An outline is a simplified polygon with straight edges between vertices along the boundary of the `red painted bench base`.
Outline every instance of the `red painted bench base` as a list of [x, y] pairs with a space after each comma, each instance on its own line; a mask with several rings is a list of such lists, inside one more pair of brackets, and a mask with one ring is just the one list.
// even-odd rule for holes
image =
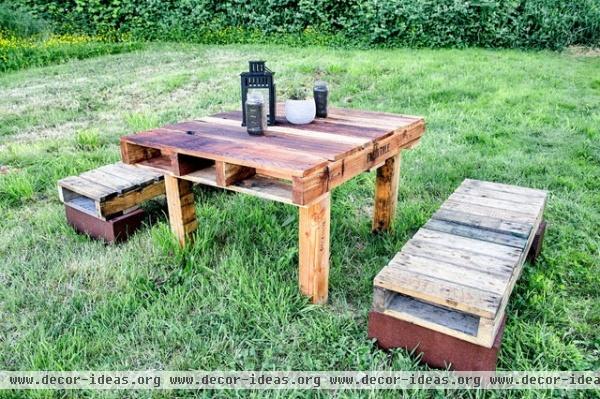
[[93, 238], [103, 240], [109, 243], [126, 241], [130, 235], [134, 232], [141, 226], [145, 213], [142, 209], [138, 209], [129, 213], [114, 218], [106, 221], [71, 207], [65, 204], [66, 217], [69, 224], [77, 231], [81, 233], [86, 234]]
[[379, 312], [372, 311], [369, 313], [368, 332], [369, 338], [376, 338], [379, 346], [384, 349], [404, 348], [410, 351], [416, 348], [415, 354], [422, 354], [421, 361], [432, 367], [446, 369], [449, 365], [452, 370], [463, 371], [495, 371], [497, 358], [500, 347], [505, 325], [505, 318], [502, 322], [497, 334], [492, 348], [483, 347], [406, 321], [400, 320]]

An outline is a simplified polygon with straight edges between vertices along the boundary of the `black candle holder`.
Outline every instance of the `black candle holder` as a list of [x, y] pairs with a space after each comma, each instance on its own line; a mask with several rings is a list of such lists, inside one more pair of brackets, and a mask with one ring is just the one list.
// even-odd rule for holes
[[328, 88], [326, 82], [319, 81], [314, 84], [313, 93], [315, 101], [316, 109], [316, 116], [323, 118], [327, 117], [328, 97]]

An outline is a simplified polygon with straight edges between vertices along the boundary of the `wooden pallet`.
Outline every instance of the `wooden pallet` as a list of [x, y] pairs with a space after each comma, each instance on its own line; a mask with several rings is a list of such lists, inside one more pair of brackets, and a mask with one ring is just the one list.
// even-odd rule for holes
[[136, 209], [137, 205], [164, 193], [165, 191], [162, 173], [147, 170], [120, 163], [108, 165], [83, 173], [78, 176], [71, 176], [58, 181], [59, 198], [66, 205], [102, 220], [108, 220], [127, 212]]
[[517, 280], [542, 219], [547, 196], [545, 191], [495, 183], [467, 179], [460, 186], [431, 218], [374, 279], [374, 297], [373, 310], [486, 347], [491, 347], [504, 315], [507, 302]]
[[241, 125], [241, 112], [223, 113], [193, 121], [179, 123], [121, 138], [121, 149], [123, 162], [148, 167], [190, 181], [220, 187], [298, 206], [306, 206], [337, 186], [363, 172], [380, 166], [403, 148], [410, 148], [416, 145], [424, 131], [423, 118], [331, 108], [327, 119], [318, 119], [307, 125], [292, 125], [282, 117], [277, 118], [277, 125], [270, 126], [265, 136], [250, 136]]

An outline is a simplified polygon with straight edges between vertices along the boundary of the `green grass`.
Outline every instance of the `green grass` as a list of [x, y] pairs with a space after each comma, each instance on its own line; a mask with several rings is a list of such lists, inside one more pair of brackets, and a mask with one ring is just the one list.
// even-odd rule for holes
[[[541, 258], [535, 266], [527, 265], [511, 299], [499, 366], [502, 370], [599, 370], [600, 349], [598, 288], [600, 281], [600, 58], [566, 53], [469, 50], [390, 50], [352, 51], [255, 46], [152, 45], [145, 50], [0, 75], [0, 164], [8, 168], [0, 177], [0, 360], [3, 369], [122, 369], [409, 370], [421, 368], [405, 351], [381, 352], [366, 337], [367, 315], [371, 303], [372, 279], [466, 176], [550, 190], [546, 216], [550, 224]], [[132, 131], [238, 108], [239, 74], [253, 58], [267, 59], [281, 90], [319, 74], [330, 83], [331, 102], [339, 106], [423, 115], [428, 128], [420, 146], [404, 155], [395, 232], [375, 237], [370, 232], [374, 175], [365, 174], [334, 190], [332, 203], [330, 303], [315, 307], [299, 294], [297, 286], [297, 210], [293, 207], [213, 189], [197, 189], [197, 213], [201, 224], [193, 245], [181, 250], [176, 246], [160, 203], [151, 206], [152, 222], [124, 245], [107, 246], [74, 233], [67, 225], [55, 189], [57, 179], [120, 159], [118, 137]], [[561, 397], [561, 392], [505, 392], [484, 394], [452, 392], [451, 397]], [[410, 392], [405, 397], [445, 397], [441, 392]], [[571, 392], [571, 397], [590, 397], [585, 393]], [[385, 392], [381, 396], [398, 397], [399, 393]]]
[[4, 31], [0, 24], [0, 72], [4, 72], [63, 63], [73, 60], [90, 58], [102, 55], [123, 53], [143, 48], [143, 44], [135, 42], [116, 42], [107, 38], [98, 36], [72, 35], [53, 35], [49, 33], [34, 35], [27, 37], [22, 37], [10, 31]]

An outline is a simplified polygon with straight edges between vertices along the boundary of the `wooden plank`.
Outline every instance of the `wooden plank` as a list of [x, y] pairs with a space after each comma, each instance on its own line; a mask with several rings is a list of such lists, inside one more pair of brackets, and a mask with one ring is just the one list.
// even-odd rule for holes
[[470, 238], [457, 236], [452, 234], [422, 228], [412, 237], [417, 240], [427, 241], [433, 243], [450, 248], [458, 248], [468, 252], [471, 252], [509, 261], [516, 262], [519, 258], [523, 251], [517, 248], [492, 243]]
[[301, 178], [295, 176], [292, 180], [292, 185], [293, 189], [292, 193], [294, 204], [303, 205], [310, 203], [324, 194], [329, 190], [329, 174], [327, 170], [326, 171]]
[[150, 173], [134, 166], [121, 164], [122, 165], [113, 164], [103, 166], [97, 169], [102, 172], [119, 178], [129, 183], [133, 187], [143, 187], [162, 179], [162, 175], [160, 175], [160, 179], [156, 178], [154, 173]]
[[124, 174], [130, 175], [134, 175], [142, 179], [151, 178], [155, 181], [163, 180], [164, 173], [159, 172], [141, 168], [137, 167], [137, 165], [133, 165], [125, 164], [121, 162], [118, 162], [109, 166], [122, 170]]
[[136, 206], [142, 203], [165, 193], [165, 187], [164, 182], [160, 181], [137, 189], [112, 198], [100, 203], [100, 213], [102, 217], [107, 217]]
[[[339, 134], [341, 132], [326, 132], [315, 129], [308, 129], [313, 126], [312, 124], [306, 125], [292, 125], [286, 122], [283, 122], [276, 125], [267, 127], [267, 131], [271, 133], [283, 133], [289, 135], [304, 137], [311, 137], [323, 140], [353, 145], [354, 146], [366, 145], [372, 142], [372, 138], [359, 137], [352, 135]], [[232, 126], [239, 126], [239, 122], [235, 120], [211, 117], [206, 117], [199, 120], [201, 121], [223, 125]]]
[[539, 205], [521, 204], [517, 204], [513, 202], [490, 198], [463, 194], [454, 192], [447, 200], [451, 201], [482, 206], [510, 211], [517, 210], [519, 213], [529, 215], [533, 220], [539, 209]]
[[446, 221], [432, 219], [425, 224], [424, 228], [447, 233], [463, 237], [466, 237], [508, 246], [523, 249], [527, 243], [527, 239], [506, 234], [482, 229], [478, 227], [468, 226]]
[[[390, 307], [382, 312], [392, 317], [412, 323], [478, 345], [491, 348], [503, 316], [490, 319], [474, 316], [454, 310], [449, 310], [442, 307], [399, 295], [393, 297]], [[397, 297], [406, 298], [410, 301], [415, 301], [408, 307], [397, 299]], [[424, 305], [419, 306], [419, 302]], [[471, 334], [475, 331], [475, 335]]]
[[242, 180], [254, 175], [257, 171], [253, 168], [251, 168], [235, 165], [220, 161], [215, 161], [216, 178], [216, 182], [218, 186], [223, 187], [228, 186], [240, 180]]
[[81, 196], [76, 196], [78, 197], [74, 197], [67, 201], [64, 201], [64, 203], [70, 206], [83, 212], [98, 218], [105, 219], [100, 214], [97, 202], [89, 198]]
[[500, 233], [509, 234], [517, 237], [528, 238], [531, 231], [531, 224], [511, 222], [498, 218], [491, 217], [444, 209], [439, 209], [431, 218], [435, 220], [441, 220], [480, 228]]
[[397, 154], [403, 148], [409, 145], [415, 140], [419, 140], [423, 131], [423, 125], [418, 125], [396, 133], [386, 138], [381, 140], [362, 150], [352, 154], [344, 159], [343, 174], [340, 178], [330, 181], [330, 188], [333, 188], [380, 163]]
[[318, 201], [305, 208], [300, 208], [299, 213], [299, 284], [301, 292], [305, 295], [311, 298], [313, 303], [326, 303], [328, 296], [329, 254], [330, 212], [330, 195], [328, 192]]
[[202, 169], [215, 163], [213, 160], [185, 154], [176, 152], [169, 149], [162, 152], [168, 154], [170, 161], [170, 169], [172, 173], [176, 176], [181, 176]]
[[227, 162], [238, 165], [263, 169], [267, 170], [274, 169], [280, 173], [285, 172], [290, 176], [304, 176], [326, 168], [327, 160], [323, 158], [302, 153], [280, 150], [271, 153], [260, 146], [245, 142], [235, 142], [213, 138], [190, 135], [167, 129], [155, 129], [155, 130], [121, 138], [122, 143], [131, 143], [142, 146], [176, 152], [180, 154], [189, 155], [194, 157]]
[[[388, 117], [383, 117], [371, 115], [364, 115], [360, 116], [355, 114], [353, 109], [348, 111], [345, 115], [338, 112], [342, 109], [331, 108], [331, 113], [328, 108], [328, 114], [327, 118], [316, 118], [310, 125], [321, 122], [324, 122], [331, 125], [334, 124], [340, 124], [346, 126], [350, 126], [359, 127], [367, 129], [371, 129], [375, 128], [388, 131], [388, 133], [400, 128], [404, 128], [415, 122], [419, 122], [423, 118], [410, 120], [402, 118], [396, 118], [392, 120]], [[279, 103], [277, 106], [278, 123], [289, 123], [285, 118], [285, 107], [283, 103]], [[298, 125], [302, 127], [307, 125]]]
[[[239, 192], [265, 199], [294, 205], [292, 198], [292, 187], [290, 183], [279, 180], [257, 175], [234, 183], [224, 188], [232, 191]], [[216, 181], [216, 171], [214, 166], [208, 168], [202, 169], [181, 177], [183, 179], [197, 183], [215, 187], [219, 187]]]
[[535, 218], [530, 215], [512, 210], [507, 210], [466, 203], [446, 200], [439, 209], [446, 210], [457, 211], [474, 215], [490, 217], [504, 220], [509, 222], [525, 224], [531, 224]]
[[104, 201], [109, 198], [118, 194], [114, 189], [101, 184], [100, 183], [87, 180], [78, 176], [70, 176], [59, 181], [58, 185], [71, 191], [100, 202]]
[[99, 169], [94, 169], [80, 174], [80, 177], [89, 181], [94, 182], [98, 182], [105, 186], [112, 188], [116, 193], [121, 194], [128, 191], [134, 190], [138, 187], [131, 182], [121, 178], [115, 176], [105, 172]]
[[469, 195], [475, 197], [479, 197], [500, 200], [511, 202], [518, 206], [518, 205], [522, 204], [530, 206], [540, 206], [546, 197], [534, 197], [526, 195], [510, 193], [502, 191], [492, 190], [482, 187], [477, 187], [461, 184], [455, 192], [458, 194]]
[[183, 246], [191, 233], [197, 228], [197, 223], [195, 211], [194, 196], [192, 189], [192, 182], [168, 175], [165, 175], [165, 189], [166, 191], [171, 229], [175, 235], [179, 243]]
[[509, 193], [531, 197], [536, 198], [546, 198], [548, 193], [544, 190], [534, 189], [526, 187], [505, 184], [478, 180], [469, 179], [465, 179], [462, 184], [462, 186], [467, 187], [473, 187], [482, 188]]
[[392, 260], [388, 266], [400, 271], [408, 271], [440, 280], [442, 285], [445, 282], [451, 282], [461, 287], [461, 290], [475, 289], [479, 291], [486, 291], [501, 296], [505, 290], [507, 280], [490, 273], [472, 268], [466, 268], [461, 265], [454, 264], [402, 252], [399, 252]]
[[356, 150], [357, 145], [353, 143], [346, 143], [331, 139], [326, 139], [309, 135], [289, 134], [273, 131], [270, 127], [263, 136], [254, 136], [248, 134], [245, 127], [241, 127], [236, 120], [235, 125], [223, 119], [213, 118], [206, 118], [202, 120], [185, 122], [166, 126], [165, 128], [185, 132], [192, 133], [197, 136], [215, 137], [222, 140], [226, 140], [236, 142], [248, 142], [253, 144], [257, 144], [270, 151], [277, 151], [281, 149], [308, 153], [313, 156], [319, 156], [331, 160], [337, 160]]
[[460, 248], [445, 247], [435, 242], [415, 239], [413, 238], [406, 243], [402, 248], [402, 252], [411, 255], [416, 255], [434, 260], [438, 260], [460, 266], [464, 268], [477, 270], [492, 274], [505, 281], [508, 282], [513, 272], [515, 265], [515, 261], [496, 258], [483, 254], [473, 252]]
[[251, 178], [239, 181], [228, 187], [231, 190], [255, 196], [260, 198], [277, 201], [289, 204], [296, 205], [292, 199], [292, 188], [290, 184], [279, 180], [261, 176], [256, 176]]
[[362, 117], [368, 119], [381, 119], [390, 120], [400, 124], [408, 124], [417, 121], [423, 121], [423, 117], [410, 115], [378, 111], [363, 110], [351, 108], [342, 108], [329, 106], [328, 109], [328, 114], [335, 116], [345, 116]]
[[[370, 141], [388, 136], [396, 129], [400, 127], [406, 127], [405, 123], [398, 125], [394, 124], [392, 128], [388, 126], [384, 127], [380, 127], [364, 123], [353, 123], [349, 121], [344, 121], [339, 119], [335, 120], [328, 118], [317, 118], [309, 124], [299, 125], [291, 124], [285, 117], [284, 104], [278, 104], [278, 108], [275, 127], [279, 126], [292, 128], [295, 130], [303, 130], [324, 133], [329, 133], [338, 136], [345, 136], [364, 139], [370, 139]], [[210, 117], [224, 119], [235, 122], [238, 127], [241, 123], [242, 114], [240, 110], [213, 115]]]
[[406, 126], [417, 121], [390, 121], [389, 119], [381, 118], [370, 118], [346, 116], [331, 114], [328, 111], [327, 122], [330, 123], [341, 123], [339, 124], [367, 127], [375, 127], [384, 130], [393, 131], [397, 129], [406, 127]]
[[359, 124], [355, 124], [344, 121], [318, 118], [309, 124], [303, 125], [297, 125], [290, 123], [283, 115], [276, 118], [277, 126], [286, 127], [301, 131], [305, 131], [305, 134], [316, 131], [321, 133], [325, 133], [337, 137], [345, 137], [357, 139], [366, 139], [370, 142], [386, 137], [392, 134], [397, 125], [393, 128], [386, 127], [384, 128], [371, 125]]
[[455, 337], [457, 332], [469, 335], [473, 337], [477, 337], [478, 333], [480, 318], [466, 313], [453, 310], [431, 304], [398, 294], [393, 297], [384, 313], [391, 315], [437, 331], [441, 331]]
[[121, 158], [124, 164], [133, 164], [160, 156], [160, 151], [157, 149], [135, 144], [136, 143], [129, 142], [123, 137], [121, 137], [120, 142]]
[[396, 209], [398, 193], [398, 188], [400, 173], [401, 153], [387, 159], [383, 165], [377, 169], [375, 188], [375, 192], [374, 209], [372, 227], [372, 231], [384, 231], [391, 228]]
[[501, 300], [501, 296], [490, 292], [473, 288], [466, 289], [463, 285], [447, 281], [443, 281], [436, 278], [406, 270], [399, 270], [395, 267], [385, 266], [374, 279], [374, 285], [383, 288], [447, 307], [483, 317], [491, 318], [495, 316]]

